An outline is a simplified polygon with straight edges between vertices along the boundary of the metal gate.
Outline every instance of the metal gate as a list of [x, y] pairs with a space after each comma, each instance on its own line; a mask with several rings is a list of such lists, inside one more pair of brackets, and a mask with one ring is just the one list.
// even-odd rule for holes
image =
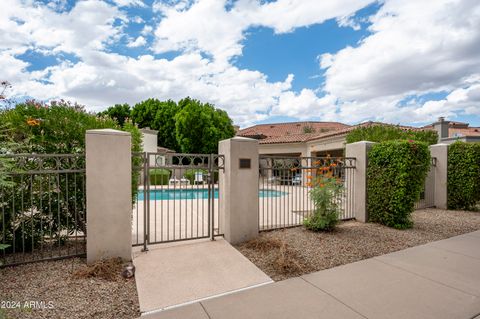
[[133, 164], [139, 173], [139, 186], [133, 213], [133, 246], [143, 245], [146, 250], [148, 244], [154, 244], [206, 238], [214, 239], [215, 236], [220, 236], [219, 197], [218, 179], [219, 171], [224, 169], [224, 155], [209, 154], [155, 153], [135, 154], [136, 158], [141, 158], [138, 165]]
[[311, 191], [317, 177], [326, 173], [341, 186], [341, 191], [330, 199], [337, 205], [340, 212], [339, 219], [344, 220], [353, 219], [355, 206], [353, 193], [354, 189], [354, 172], [356, 162], [355, 158], [339, 157], [292, 157], [268, 155], [259, 155], [260, 171], [259, 187], [260, 191], [259, 202], [259, 227], [260, 231], [303, 225], [303, 221], [315, 211], [315, 205], [311, 197]]
[[436, 158], [432, 156], [431, 162], [431, 166], [425, 181], [422, 192], [420, 194], [420, 199], [416, 202], [414, 206], [415, 210], [420, 209], [430, 208], [435, 206], [434, 198], [435, 172], [436, 162]]

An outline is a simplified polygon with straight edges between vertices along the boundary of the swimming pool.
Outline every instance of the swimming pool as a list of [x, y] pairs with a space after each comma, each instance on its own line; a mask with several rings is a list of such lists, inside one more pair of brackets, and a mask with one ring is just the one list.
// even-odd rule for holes
[[[157, 189], [149, 191], [150, 200], [172, 200], [195, 199], [208, 199], [208, 189]], [[274, 190], [264, 189], [259, 189], [259, 197], [280, 197], [288, 194], [289, 193]], [[144, 195], [143, 191], [139, 191], [137, 198], [140, 202], [144, 200]], [[218, 190], [219, 189], [215, 188], [214, 193], [214, 198], [218, 198]]]

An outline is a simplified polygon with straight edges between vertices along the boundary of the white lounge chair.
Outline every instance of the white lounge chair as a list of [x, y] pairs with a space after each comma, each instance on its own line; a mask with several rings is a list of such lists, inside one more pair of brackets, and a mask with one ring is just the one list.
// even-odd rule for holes
[[186, 178], [185, 177], [184, 175], [180, 180], [180, 185], [190, 185], [190, 180]]
[[180, 180], [175, 178], [176, 177], [173, 177], [169, 179], [169, 185], [175, 185], [180, 184]]
[[276, 184], [278, 180], [279, 179], [275, 176], [274, 176], [267, 178], [267, 183], [272, 184]]
[[194, 184], [204, 184], [205, 182], [203, 176], [203, 172], [195, 172], [195, 175]]

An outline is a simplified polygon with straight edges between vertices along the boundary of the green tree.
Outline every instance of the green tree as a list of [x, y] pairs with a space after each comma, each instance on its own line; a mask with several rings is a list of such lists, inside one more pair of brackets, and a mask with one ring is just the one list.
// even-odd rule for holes
[[121, 127], [123, 127], [125, 123], [131, 116], [131, 109], [129, 105], [127, 104], [114, 104], [116, 105], [110, 107], [104, 111], [99, 113], [98, 115], [103, 116], [107, 116], [115, 120], [120, 126]]
[[436, 144], [438, 137], [437, 132], [432, 130], [421, 130], [403, 129], [399, 126], [385, 125], [370, 125], [368, 126], [356, 128], [347, 134], [346, 141], [348, 143], [352, 143], [364, 140], [374, 142], [381, 142], [395, 140], [412, 140], [426, 143], [429, 145]]
[[235, 131], [231, 120], [226, 112], [222, 110], [214, 108], [214, 106], [208, 103], [203, 104], [197, 100], [187, 98], [179, 101], [180, 111], [175, 115], [176, 129], [175, 127], [177, 141], [180, 147], [182, 152], [193, 153], [216, 153], [218, 150], [218, 141], [235, 136]]
[[154, 129], [153, 124], [157, 111], [161, 102], [157, 99], [151, 98], [134, 105], [131, 112], [132, 119], [134, 123], [138, 125], [138, 127], [142, 128], [149, 127]]
[[174, 150], [179, 150], [180, 148], [177, 142], [175, 131], [175, 116], [180, 108], [173, 100], [162, 101], [155, 99], [148, 99], [135, 105], [132, 110], [132, 120], [141, 128], [149, 127], [150, 128], [158, 131], [158, 144], [164, 147]]

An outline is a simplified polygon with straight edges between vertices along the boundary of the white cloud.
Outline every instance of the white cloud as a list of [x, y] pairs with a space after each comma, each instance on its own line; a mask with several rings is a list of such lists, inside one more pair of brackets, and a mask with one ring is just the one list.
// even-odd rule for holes
[[225, 1], [213, 0], [203, 0], [194, 2], [180, 1], [170, 5], [158, 1], [154, 6], [164, 17], [155, 31], [156, 41], [154, 48], [157, 52], [164, 52], [172, 50], [185, 50], [190, 51], [199, 50], [212, 54], [218, 61], [227, 61], [231, 58], [241, 54], [243, 46], [241, 42], [244, 38], [244, 33], [249, 27], [262, 26], [272, 28], [277, 33], [283, 33], [290, 32], [297, 28], [323, 22], [329, 19], [349, 16], [374, 0], [344, 0], [330, 1], [304, 0], [279, 0], [275, 2], [262, 4], [256, 1], [248, 0], [238, 0], [229, 11], [225, 7]]
[[145, 38], [142, 36], [140, 36], [135, 39], [136, 40], [130, 41], [127, 45], [127, 47], [133, 48], [138, 47], [145, 46], [146, 42], [147, 43]]
[[113, 0], [115, 4], [121, 7], [146, 7], [145, 3], [141, 0]]
[[146, 22], [139, 16], [136, 16], [132, 18], [131, 21], [137, 24], [141, 24]]
[[144, 25], [144, 26], [141, 32], [141, 35], [146, 36], [150, 35], [152, 33], [153, 29], [153, 27], [149, 25]]
[[106, 44], [120, 35], [121, 29], [113, 26], [114, 18], [124, 19], [124, 15], [119, 12], [116, 8], [101, 1], [89, 0], [78, 2], [69, 13], [57, 13], [47, 6], [35, 5], [29, 5], [17, 0], [3, 0], [0, 4], [0, 9], [3, 13], [0, 17], [0, 30], [2, 30], [2, 41], [0, 41], [0, 50], [6, 50], [30, 47], [45, 47], [57, 52], [61, 51], [78, 54], [86, 50], [103, 50]]
[[[242, 53], [244, 36], [249, 28], [259, 26], [271, 28], [277, 33], [291, 32], [297, 28], [334, 19], [342, 26], [357, 27], [353, 13], [371, 1], [344, 0], [340, 1], [280, 0], [270, 3], [248, 0], [229, 1], [230, 9], [225, 8], [226, 1], [216, 0], [155, 2], [153, 8], [162, 18], [156, 27], [150, 21], [135, 39], [125, 34], [124, 25], [128, 23], [124, 7], [146, 5], [140, 0], [116, 0], [117, 6], [98, 0], [79, 1], [70, 12], [57, 11], [62, 2], [52, 7], [19, 0], [1, 0], [0, 5], [0, 68], [5, 78], [14, 84], [15, 93], [44, 99], [61, 97], [85, 104], [91, 109], [99, 110], [115, 103], [134, 103], [149, 97], [180, 99], [188, 95], [212, 103], [228, 111], [237, 123], [245, 125], [272, 115], [285, 115], [303, 119], [315, 117], [352, 123], [368, 119], [383, 120], [395, 123], [427, 122], [441, 115], [453, 117], [459, 114], [480, 115], [480, 4], [472, 0], [446, 0], [414, 1], [386, 0], [379, 12], [371, 19], [370, 34], [354, 47], [347, 47], [339, 51], [318, 55], [319, 69], [326, 72], [326, 85], [316, 90], [304, 89], [297, 92], [292, 91], [293, 74], [278, 82], [270, 82], [267, 76], [259, 71], [240, 69], [232, 64], [231, 60]], [[79, 61], [62, 63], [39, 71], [27, 72], [28, 64], [17, 57], [28, 50], [55, 55], [62, 52], [75, 54]], [[148, 54], [135, 58], [108, 51], [111, 44], [121, 45], [120, 39], [130, 39], [127, 47], [147, 47], [146, 37], [154, 35], [153, 52], [181, 51], [178, 56], [170, 60], [157, 58]], [[445, 90], [449, 93], [443, 100], [421, 102], [414, 96]], [[411, 102], [399, 103], [412, 96]]]
[[[396, 107], [400, 101], [410, 95], [417, 95], [444, 90], [455, 92], [468, 84], [466, 80], [480, 73], [480, 7], [479, 1], [441, 0], [422, 1], [388, 0], [371, 20], [370, 31], [374, 33], [367, 37], [356, 47], [347, 47], [332, 55], [328, 54], [323, 55], [320, 61], [320, 66], [327, 69], [325, 91], [336, 96], [345, 103], [344, 108], [351, 108], [351, 101], [355, 101], [359, 109], [382, 98], [384, 103], [366, 108], [372, 111], [368, 113], [368, 117], [381, 119], [391, 117], [382, 110], [395, 105], [392, 111], [397, 113], [392, 118], [404, 121], [427, 116], [429, 119], [443, 112], [442, 108], [455, 103], [434, 102], [426, 103], [422, 106]], [[377, 113], [371, 108], [382, 108], [381, 113]], [[449, 115], [455, 115], [453, 109], [449, 109]]]

